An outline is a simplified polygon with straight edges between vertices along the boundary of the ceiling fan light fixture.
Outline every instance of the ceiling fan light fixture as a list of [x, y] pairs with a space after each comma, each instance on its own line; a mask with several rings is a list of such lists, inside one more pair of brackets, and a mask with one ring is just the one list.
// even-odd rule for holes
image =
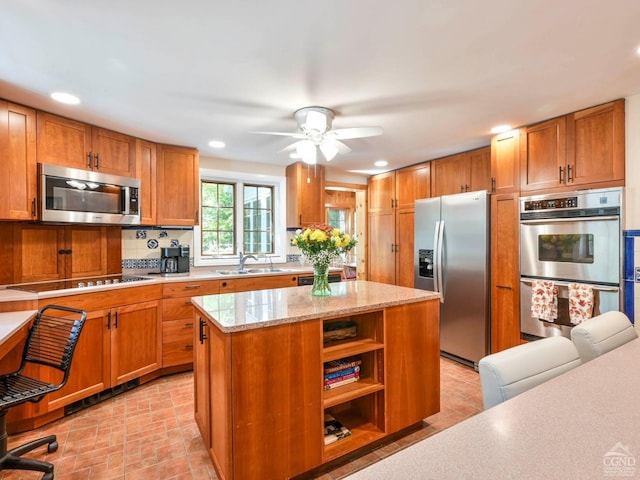
[[339, 151], [338, 147], [332, 142], [322, 142], [319, 147], [323, 155], [327, 161], [331, 161], [335, 157]]
[[316, 163], [317, 159], [317, 150], [315, 144], [310, 140], [304, 140], [297, 143], [296, 152], [305, 163], [312, 165]]

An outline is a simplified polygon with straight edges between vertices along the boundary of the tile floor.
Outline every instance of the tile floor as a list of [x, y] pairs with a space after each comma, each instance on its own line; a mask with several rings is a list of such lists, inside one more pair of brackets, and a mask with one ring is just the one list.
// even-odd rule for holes
[[[38, 437], [54, 433], [58, 436], [59, 447], [56, 453], [46, 454], [46, 447], [39, 448], [29, 456], [55, 463], [55, 480], [204, 480], [217, 478], [201, 440], [193, 418], [193, 378], [191, 372], [161, 378], [30, 432], [9, 436], [9, 448]], [[424, 420], [422, 428], [408, 435], [343, 462], [313, 476], [320, 480], [335, 480], [347, 475], [481, 411], [482, 405], [479, 376], [474, 370], [447, 359], [441, 358], [441, 412]], [[42, 475], [34, 472], [2, 471], [0, 475], [1, 480], [39, 480]]]

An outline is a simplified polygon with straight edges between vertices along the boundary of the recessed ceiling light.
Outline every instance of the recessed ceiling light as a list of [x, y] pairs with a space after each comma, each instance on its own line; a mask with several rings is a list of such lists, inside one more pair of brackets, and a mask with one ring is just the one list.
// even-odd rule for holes
[[384, 167], [388, 165], [388, 162], [383, 160], [378, 160], [380, 161], [377, 161], [373, 164], [377, 167]]
[[63, 92], [51, 92], [51, 98], [59, 102], [67, 104], [75, 105], [80, 103], [80, 99], [77, 97], [71, 94]]
[[498, 125], [500, 126], [496, 126], [491, 129], [491, 133], [495, 134], [499, 133], [503, 133], [511, 130], [513, 128], [509, 125]]
[[639, 46], [636, 51], [637, 54], [640, 55], [640, 46]]
[[210, 147], [218, 149], [224, 148], [227, 145], [223, 142], [218, 140], [213, 140], [208, 143], [208, 144]]

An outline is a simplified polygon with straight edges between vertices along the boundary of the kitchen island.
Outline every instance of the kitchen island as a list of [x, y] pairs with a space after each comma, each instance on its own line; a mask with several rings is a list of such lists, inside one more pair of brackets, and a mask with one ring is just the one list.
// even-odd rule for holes
[[[192, 297], [195, 308], [195, 415], [197, 423], [218, 475], [220, 479], [288, 478], [301, 474], [420, 423], [425, 418], [439, 411], [439, 295], [432, 292], [365, 281], [331, 284], [332, 295], [328, 297], [311, 297], [311, 286], [306, 286]], [[324, 390], [324, 367], [327, 362], [346, 359], [359, 362], [359, 380], [331, 389]], [[323, 343], [323, 331], [335, 322], [348, 322], [356, 328], [356, 336]], [[331, 414], [350, 431], [350, 435], [328, 444], [324, 434], [324, 417]]]

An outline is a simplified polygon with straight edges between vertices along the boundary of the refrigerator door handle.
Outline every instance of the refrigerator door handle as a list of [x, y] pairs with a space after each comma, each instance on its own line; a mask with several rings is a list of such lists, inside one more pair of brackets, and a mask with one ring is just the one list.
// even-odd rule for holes
[[440, 222], [439, 220], [435, 223], [433, 246], [434, 244], [433, 257], [433, 287], [435, 292], [439, 292], [438, 273], [438, 243], [440, 226]]
[[443, 239], [445, 224], [444, 219], [439, 222], [438, 236], [437, 251], [437, 262], [436, 266], [437, 274], [437, 279], [438, 285], [437, 290], [441, 295], [440, 302], [444, 304], [445, 298], [444, 299], [443, 278]]

